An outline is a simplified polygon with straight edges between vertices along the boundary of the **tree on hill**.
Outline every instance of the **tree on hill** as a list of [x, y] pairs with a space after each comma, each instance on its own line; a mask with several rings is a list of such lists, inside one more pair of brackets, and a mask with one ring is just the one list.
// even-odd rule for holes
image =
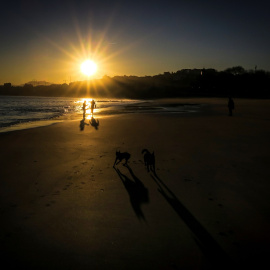
[[234, 66], [236, 67], [227, 68], [225, 71], [225, 72], [230, 73], [234, 75], [241, 75], [245, 73], [246, 72], [244, 68], [241, 66]]

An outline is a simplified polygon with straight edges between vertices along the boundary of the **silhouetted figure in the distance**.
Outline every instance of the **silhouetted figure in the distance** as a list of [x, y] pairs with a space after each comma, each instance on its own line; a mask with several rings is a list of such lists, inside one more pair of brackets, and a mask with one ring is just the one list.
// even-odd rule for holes
[[79, 126], [81, 131], [83, 131], [85, 126], [85, 125], [89, 125], [89, 124], [85, 122], [85, 118], [84, 118], [80, 121], [80, 125]]
[[91, 104], [91, 108], [90, 106], [91, 110], [91, 114], [93, 115], [94, 108], [96, 108], [96, 104], [94, 100], [92, 98]]
[[87, 103], [86, 105], [86, 101], [84, 101], [82, 109], [83, 109], [83, 120], [85, 117], [86, 109]]
[[120, 151], [116, 151], [116, 157], [113, 167], [116, 167], [114, 166], [118, 164], [123, 160], [125, 160], [125, 163], [122, 165], [127, 166], [127, 163], [131, 155], [127, 152], [125, 152], [121, 153]]
[[232, 112], [234, 109], [234, 102], [232, 98], [230, 97], [229, 96], [228, 106], [229, 112], [229, 116], [232, 116]]
[[151, 171], [155, 172], [155, 156], [154, 152], [152, 153], [148, 152], [150, 151], [146, 149], [143, 149], [142, 152], [143, 155], [144, 153], [144, 162], [148, 172], [151, 170]]
[[89, 122], [91, 125], [92, 126], [97, 130], [99, 125], [99, 120], [94, 118], [93, 116], [90, 121], [89, 119]]

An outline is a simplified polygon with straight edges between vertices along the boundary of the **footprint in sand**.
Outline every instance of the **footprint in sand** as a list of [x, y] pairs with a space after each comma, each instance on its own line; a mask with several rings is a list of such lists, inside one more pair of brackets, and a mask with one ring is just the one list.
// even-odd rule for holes
[[7, 232], [6, 234], [5, 232], [5, 238], [11, 238], [13, 236], [11, 232]]
[[220, 231], [218, 234], [221, 236], [229, 236], [234, 234], [234, 231], [233, 230], [229, 230], [225, 232], [224, 231]]
[[34, 213], [29, 213], [23, 217], [24, 220], [28, 220], [29, 219], [36, 214]]
[[[223, 204], [219, 203], [218, 202], [218, 207], [223, 208], [224, 207]], [[211, 197], [209, 197], [208, 199], [209, 201], [213, 201], [216, 200]]]

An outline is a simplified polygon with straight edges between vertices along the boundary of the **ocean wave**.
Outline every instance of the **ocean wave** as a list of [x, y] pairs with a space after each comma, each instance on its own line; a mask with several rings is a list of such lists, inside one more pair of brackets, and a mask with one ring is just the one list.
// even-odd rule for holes
[[[56, 119], [59, 117], [73, 115], [80, 117], [82, 117], [82, 103], [86, 100], [89, 106], [91, 99], [72, 98], [32, 97], [17, 97], [0, 96], [0, 128], [4, 127], [4, 128], [24, 123]], [[151, 100], [111, 99], [97, 99], [96, 101], [97, 107], [94, 112], [97, 117], [104, 115], [109, 115], [139, 113], [176, 113], [195, 112], [199, 110], [201, 104], [181, 104], [177, 103], [173, 104], [163, 103], [157, 103]], [[87, 109], [86, 115], [90, 115], [90, 113]]]

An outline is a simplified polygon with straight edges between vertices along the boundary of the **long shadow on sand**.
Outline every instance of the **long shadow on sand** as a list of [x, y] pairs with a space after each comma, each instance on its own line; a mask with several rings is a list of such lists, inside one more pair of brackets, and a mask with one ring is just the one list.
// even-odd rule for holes
[[95, 118], [94, 118], [92, 115], [91, 120], [89, 120], [90, 125], [96, 129], [97, 131], [100, 123], [99, 120]]
[[138, 219], [142, 219], [145, 220], [145, 217], [143, 211], [142, 213], [141, 205], [149, 202], [149, 199], [148, 190], [143, 184], [135, 175], [132, 170], [128, 165], [124, 166], [128, 169], [133, 179], [133, 180], [128, 177], [124, 174], [120, 172], [119, 168], [114, 168], [118, 174], [121, 180], [129, 195], [131, 205]]
[[159, 177], [154, 173], [154, 175], [151, 175], [154, 180], [158, 186], [158, 190], [166, 200], [179, 216], [185, 223], [193, 233], [195, 236], [195, 240], [203, 252], [210, 262], [211, 268], [216, 269], [229, 269], [236, 266], [235, 263], [233, 266], [231, 259], [222, 249], [214, 239], [198, 221], [192, 214], [179, 200], [175, 195]]

